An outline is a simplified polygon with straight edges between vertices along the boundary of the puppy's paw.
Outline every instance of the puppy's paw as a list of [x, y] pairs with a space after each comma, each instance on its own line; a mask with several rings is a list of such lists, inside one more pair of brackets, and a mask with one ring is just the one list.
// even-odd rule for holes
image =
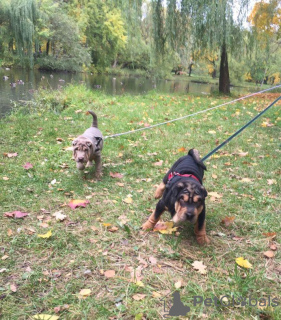
[[159, 186], [157, 188], [154, 195], [155, 199], [157, 199], [161, 198], [163, 194], [166, 187], [166, 186], [162, 181]]
[[97, 172], [95, 173], [95, 177], [97, 180], [101, 180], [102, 174], [101, 172]]
[[154, 197], [156, 199], [160, 199], [162, 195], [162, 191], [161, 193], [159, 190], [158, 188], [155, 192]]
[[196, 235], [196, 239], [199, 245], [206, 245], [210, 244], [210, 241], [206, 234], [201, 234], [203, 235]]
[[149, 219], [142, 225], [142, 229], [145, 230], [152, 230], [154, 228], [155, 224], [156, 223], [152, 223]]

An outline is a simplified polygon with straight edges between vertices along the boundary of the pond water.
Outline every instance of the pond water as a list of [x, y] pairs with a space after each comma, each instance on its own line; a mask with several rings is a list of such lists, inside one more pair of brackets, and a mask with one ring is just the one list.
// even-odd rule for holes
[[[218, 85], [212, 84], [190, 82], [181, 80], [179, 75], [179, 80], [168, 81], [166, 80], [154, 80], [145, 78], [129, 77], [106, 75], [94, 75], [83, 73], [53, 72], [54, 73], [37, 70], [29, 70], [0, 68], [0, 117], [9, 112], [13, 106], [13, 102], [32, 100], [34, 91], [41, 87], [52, 89], [57, 89], [72, 83], [83, 83], [89, 88], [103, 91], [108, 94], [116, 95], [125, 94], [133, 94], [131, 95], [145, 94], [152, 90], [163, 93], [188, 93], [209, 94], [218, 90]], [[242, 93], [251, 91], [247, 88], [235, 88], [235, 91], [238, 90]]]

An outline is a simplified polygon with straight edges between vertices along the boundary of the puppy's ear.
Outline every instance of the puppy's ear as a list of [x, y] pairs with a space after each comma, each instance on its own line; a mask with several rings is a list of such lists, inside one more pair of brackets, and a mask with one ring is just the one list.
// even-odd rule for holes
[[204, 195], [205, 199], [206, 198], [208, 194], [206, 189], [202, 186], [201, 187], [202, 194]]
[[184, 189], [185, 185], [181, 182], [178, 183], [178, 184], [174, 186], [173, 191], [173, 196], [176, 197], [177, 197], [177, 196], [182, 189]]

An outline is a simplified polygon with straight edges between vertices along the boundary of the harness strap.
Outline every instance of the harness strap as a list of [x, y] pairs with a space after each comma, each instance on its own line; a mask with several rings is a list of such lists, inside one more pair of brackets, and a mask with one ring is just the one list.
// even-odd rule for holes
[[175, 176], [188, 177], [192, 178], [198, 181], [199, 182], [200, 182], [198, 178], [192, 174], [181, 174], [177, 172], [171, 172], [168, 177], [168, 182]]

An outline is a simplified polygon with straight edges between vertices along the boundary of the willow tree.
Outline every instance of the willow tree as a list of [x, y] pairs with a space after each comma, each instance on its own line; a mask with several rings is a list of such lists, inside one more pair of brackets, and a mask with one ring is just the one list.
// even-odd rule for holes
[[230, 83], [228, 61], [228, 53], [237, 51], [242, 43], [241, 39], [242, 29], [239, 18], [241, 18], [247, 7], [248, 0], [239, 0], [235, 2], [239, 7], [238, 17], [234, 18], [234, 0], [169, 0], [165, 1], [157, 0], [152, 0], [155, 12], [154, 16], [155, 40], [157, 49], [163, 50], [165, 42], [173, 46], [178, 45], [191, 47], [202, 52], [206, 51], [211, 52], [220, 49], [220, 68], [219, 91], [228, 94], [230, 91]]
[[33, 45], [34, 29], [36, 18], [36, 0], [11, 0], [10, 7], [10, 19], [11, 27], [15, 39], [16, 49], [23, 62], [24, 57], [28, 57], [28, 65], [31, 66], [33, 65], [33, 54], [32, 49]]

